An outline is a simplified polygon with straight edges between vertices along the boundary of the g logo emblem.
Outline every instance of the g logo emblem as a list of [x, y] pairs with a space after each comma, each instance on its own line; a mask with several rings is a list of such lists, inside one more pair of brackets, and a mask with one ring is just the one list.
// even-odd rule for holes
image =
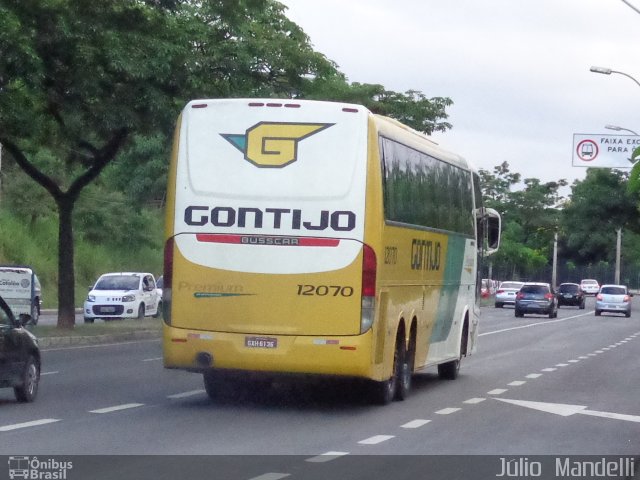
[[244, 158], [258, 167], [271, 168], [281, 168], [292, 163], [297, 160], [297, 148], [300, 141], [333, 125], [320, 123], [287, 123], [261, 122], [246, 130], [246, 134], [220, 134], [229, 142], [244, 154]]

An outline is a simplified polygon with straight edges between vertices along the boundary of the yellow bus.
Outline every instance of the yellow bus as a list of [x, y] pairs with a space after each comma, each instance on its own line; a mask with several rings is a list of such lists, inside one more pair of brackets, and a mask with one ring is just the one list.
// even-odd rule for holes
[[203, 373], [206, 392], [213, 398], [228, 379], [283, 374], [322, 375], [366, 379], [374, 401], [385, 404], [408, 395], [413, 373], [435, 366], [442, 378], [456, 378], [461, 359], [475, 349], [479, 314], [480, 282], [478, 271], [480, 258], [496, 249], [499, 243], [500, 217], [496, 212], [482, 207], [478, 175], [463, 158], [443, 150], [426, 136], [388, 118], [373, 114], [363, 106], [331, 102], [261, 99], [220, 99], [191, 101], [179, 116], [169, 172], [163, 295], [163, 347], [165, 367]]

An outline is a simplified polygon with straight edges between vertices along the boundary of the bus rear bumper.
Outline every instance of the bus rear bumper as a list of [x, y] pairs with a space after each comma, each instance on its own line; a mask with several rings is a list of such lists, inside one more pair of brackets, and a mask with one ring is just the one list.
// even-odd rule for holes
[[165, 325], [163, 333], [163, 349], [164, 367], [198, 372], [213, 369], [219, 369], [254, 372], [315, 374], [354, 377], [375, 379], [375, 369], [372, 363], [372, 335], [370, 331], [362, 335], [350, 336], [335, 336], [255, 335], [191, 330], [172, 327]]

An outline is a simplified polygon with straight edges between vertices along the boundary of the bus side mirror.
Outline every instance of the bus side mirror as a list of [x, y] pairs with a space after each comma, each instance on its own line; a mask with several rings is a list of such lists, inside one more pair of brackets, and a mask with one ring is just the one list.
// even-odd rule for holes
[[499, 249], [501, 234], [501, 219], [500, 215], [496, 210], [489, 208], [484, 208], [484, 217], [486, 221], [486, 248], [485, 255], [490, 255], [494, 253]]

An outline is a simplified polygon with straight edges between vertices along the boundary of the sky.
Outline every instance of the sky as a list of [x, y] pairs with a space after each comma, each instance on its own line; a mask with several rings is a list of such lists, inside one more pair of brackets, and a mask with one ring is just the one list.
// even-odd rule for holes
[[[537, 178], [544, 182], [566, 179], [570, 184], [585, 177], [587, 168], [572, 166], [573, 134], [626, 134], [605, 129], [605, 125], [617, 125], [640, 133], [640, 85], [620, 74], [604, 75], [590, 72], [590, 66], [606, 67], [627, 74], [640, 81], [640, 14], [620, 0], [278, 0], [287, 6], [286, 15], [306, 32], [315, 50], [334, 61], [351, 82], [380, 84], [393, 91], [419, 90], [428, 97], [449, 97], [455, 103], [446, 109], [453, 128], [445, 133], [434, 133], [432, 138], [442, 146], [470, 160], [476, 167], [491, 171], [504, 161], [524, 178]], [[634, 6], [640, 10], [640, 0], [628, 0]]]

